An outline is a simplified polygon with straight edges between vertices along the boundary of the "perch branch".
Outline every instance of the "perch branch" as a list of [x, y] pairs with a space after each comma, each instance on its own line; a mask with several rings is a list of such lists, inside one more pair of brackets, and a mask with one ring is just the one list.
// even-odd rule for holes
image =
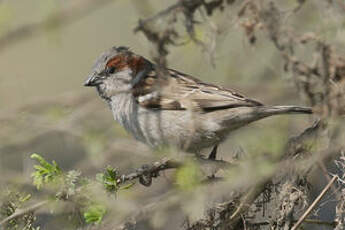
[[[179, 161], [166, 158], [156, 162], [150, 164], [146, 164], [137, 169], [134, 172], [127, 174], [120, 175], [117, 181], [117, 186], [133, 180], [138, 179], [141, 184], [145, 186], [150, 186], [152, 182], [152, 178], [159, 176], [159, 172], [170, 169], [175, 169], [181, 167], [183, 164], [183, 160]], [[232, 166], [232, 164], [223, 160], [207, 159], [196, 157], [195, 160], [200, 164], [201, 170], [204, 166], [207, 168], [211, 168], [210, 172], [206, 172], [213, 174], [208, 176], [213, 176], [203, 181], [205, 183], [212, 181], [213, 182], [222, 179], [218, 177], [214, 177], [214, 175], [219, 169], [226, 168]]]
[[149, 165], [144, 165], [138, 169], [134, 172], [127, 174], [125, 174], [121, 175], [117, 182], [118, 185], [122, 184], [126, 182], [134, 180], [139, 178], [139, 182], [145, 186], [150, 186], [152, 182], [152, 178], [158, 176], [160, 171], [163, 171], [169, 169], [177, 168], [181, 166], [183, 164], [180, 162], [169, 159], [163, 159], [163, 160], [155, 162]]

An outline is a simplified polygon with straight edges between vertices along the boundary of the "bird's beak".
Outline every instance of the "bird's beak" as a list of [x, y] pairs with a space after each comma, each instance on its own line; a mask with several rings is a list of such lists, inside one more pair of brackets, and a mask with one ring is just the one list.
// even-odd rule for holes
[[95, 74], [91, 74], [93, 75], [89, 76], [87, 80], [85, 81], [84, 86], [89, 87], [93, 87], [98, 85], [102, 82], [100, 78]]

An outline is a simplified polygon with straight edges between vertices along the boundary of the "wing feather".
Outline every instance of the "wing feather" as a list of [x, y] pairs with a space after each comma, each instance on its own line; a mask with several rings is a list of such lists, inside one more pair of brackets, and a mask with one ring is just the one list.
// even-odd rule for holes
[[167, 69], [171, 77], [163, 80], [158, 77], [154, 68], [145, 77], [133, 87], [133, 95], [141, 106], [149, 108], [156, 108], [170, 110], [183, 110], [188, 109], [208, 111], [212, 111], [220, 109], [240, 107], [247, 106], [245, 107], [263, 106], [260, 102], [248, 98], [234, 91], [211, 84], [205, 83], [189, 75], [171, 69]]

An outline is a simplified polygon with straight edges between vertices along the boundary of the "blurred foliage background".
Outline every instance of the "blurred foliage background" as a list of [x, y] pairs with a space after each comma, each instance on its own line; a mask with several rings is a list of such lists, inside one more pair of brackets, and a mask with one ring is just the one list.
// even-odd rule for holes
[[[133, 33], [139, 19], [148, 17], [171, 5], [174, 1], [166, 0], [125, 0], [101, 1], [90, 10], [65, 24], [58, 21], [40, 28], [38, 34], [27, 36], [23, 39], [6, 41], [6, 34], [24, 25], [38, 23], [46, 20], [67, 8], [78, 10], [83, 1], [46, 0], [1, 0], [0, 5], [0, 174], [0, 190], [12, 189], [24, 193], [30, 193], [36, 201], [45, 191], [37, 191], [33, 185], [31, 175], [34, 163], [30, 157], [31, 153], [38, 153], [50, 162], [54, 159], [63, 170], [78, 170], [84, 175], [93, 178], [108, 165], [115, 166], [125, 172], [162, 156], [153, 152], [144, 145], [135, 141], [114, 121], [108, 107], [99, 99], [95, 90], [82, 87], [97, 55], [112, 46], [128, 46], [135, 52], [152, 59], [152, 46], [142, 33]], [[299, 94], [289, 73], [284, 72], [284, 61], [272, 43], [266, 39], [258, 32], [255, 44], [249, 44], [243, 28], [234, 18], [239, 6], [231, 5], [221, 13], [217, 12], [204, 23], [196, 24], [196, 36], [207, 44], [216, 44], [213, 54], [213, 65], [209, 54], [191, 40], [185, 31], [180, 46], [173, 47], [168, 57], [168, 67], [196, 76], [202, 80], [238, 90], [248, 96], [270, 105], [289, 104], [305, 105], [307, 102], [300, 99]], [[256, 154], [277, 154], [285, 145], [288, 137], [298, 134], [314, 121], [309, 116], [281, 116], [263, 120], [235, 132], [219, 147], [219, 158], [226, 160], [231, 159], [234, 155], [242, 151], [256, 159], [261, 157]], [[335, 46], [340, 53], [345, 52], [345, 25], [344, 10], [327, 7], [327, 1], [307, 1], [297, 13], [285, 18], [297, 32], [312, 32]], [[133, 189], [123, 192], [116, 200], [101, 196], [113, 209], [109, 215], [116, 216], [117, 221], [155, 199], [165, 199], [170, 189], [179, 189], [175, 186], [174, 177], [167, 173], [148, 188], [138, 185]], [[204, 203], [208, 194], [213, 194], [211, 189], [192, 198], [190, 194], [182, 195], [187, 197], [184, 206], [178, 205], [164, 212], [154, 214], [151, 221], [143, 224], [143, 229], [177, 229], [184, 220], [183, 215], [175, 215], [181, 210], [196, 217], [202, 215], [204, 208], [200, 208], [200, 203]], [[37, 225], [44, 229], [75, 229], [78, 224], [72, 210], [67, 211], [60, 207], [52, 207], [39, 212]], [[299, 1], [289, 0], [276, 2], [283, 9], [290, 10], [297, 6]], [[263, 163], [261, 167], [247, 167], [245, 177], [251, 177], [256, 170], [270, 170]], [[312, 53], [307, 51], [301, 55], [307, 60], [311, 59]], [[200, 15], [195, 19], [202, 21], [204, 17]], [[317, 178], [321, 184], [323, 179]]]

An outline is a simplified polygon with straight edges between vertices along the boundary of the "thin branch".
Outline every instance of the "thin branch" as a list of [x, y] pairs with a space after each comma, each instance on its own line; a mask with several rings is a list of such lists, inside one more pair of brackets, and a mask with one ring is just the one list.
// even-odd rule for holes
[[40, 208], [45, 205], [49, 202], [49, 200], [45, 200], [45, 201], [40, 202], [29, 207], [24, 209], [20, 209], [16, 210], [13, 214], [7, 217], [0, 222], [0, 226], [4, 225], [6, 223], [11, 220], [19, 217], [27, 213], [32, 212]]
[[331, 180], [319, 195], [305, 212], [300, 218], [297, 222], [292, 228], [291, 230], [296, 230], [302, 223], [309, 214], [313, 209], [316, 205], [323, 197], [332, 185], [336, 180], [338, 178], [337, 176], [333, 176], [332, 180]]
[[125, 175], [121, 175], [117, 182], [118, 185], [122, 184], [126, 182], [134, 180], [139, 178], [139, 182], [143, 185], [146, 186], [150, 186], [152, 182], [152, 178], [158, 176], [160, 171], [163, 171], [169, 169], [177, 168], [181, 166], [183, 164], [180, 162], [169, 159], [163, 159], [163, 160], [155, 162], [149, 165], [144, 165], [140, 168], [135, 170], [135, 172]]
[[[141, 184], [145, 186], [150, 186], [152, 182], [152, 178], [159, 176], [159, 172], [170, 169], [175, 169], [181, 167], [183, 164], [183, 160], [179, 161], [166, 158], [156, 162], [150, 164], [146, 164], [135, 170], [135, 172], [130, 173], [121, 175], [117, 181], [117, 186], [133, 180], [138, 179]], [[201, 170], [205, 167], [209, 169], [210, 172], [205, 172], [210, 174], [208, 178], [202, 181], [202, 183], [217, 182], [223, 179], [219, 177], [214, 177], [214, 175], [219, 169], [230, 168], [233, 164], [222, 160], [208, 159], [201, 158], [196, 156], [195, 160], [200, 164]]]
[[[197, 11], [197, 9], [204, 9], [208, 16], [213, 14], [214, 10], [218, 9], [222, 10], [224, 1], [222, 0], [215, 0], [207, 2], [203, 0], [191, 0], [187, 1], [181, 0], [176, 3], [171, 5], [167, 8], [157, 13], [152, 16], [145, 19], [140, 19], [137, 26], [134, 30], [135, 33], [141, 31], [147, 38], [150, 41], [156, 46], [156, 50], [158, 55], [155, 59], [158, 64], [163, 67], [166, 65], [166, 60], [165, 56], [169, 53], [168, 50], [168, 45], [177, 45], [179, 44], [175, 41], [179, 38], [181, 38], [178, 28], [177, 22], [179, 21], [177, 15], [183, 15], [184, 19], [183, 25], [190, 38], [198, 45], [202, 45], [203, 49], [205, 49], [205, 45], [195, 37], [195, 24], [197, 23], [195, 19], [195, 14]], [[163, 29], [157, 29], [156, 23], [161, 24], [165, 21], [166, 24]]]
[[[306, 223], [320, 225], [324, 225], [334, 227], [338, 224], [337, 223], [336, 221], [326, 221], [315, 219], [305, 219], [304, 222]], [[261, 222], [251, 223], [253, 224], [251, 225], [258, 226], [270, 225], [271, 223], [267, 221], [263, 222]], [[297, 220], [294, 220], [294, 222], [297, 222]]]
[[144, 25], [151, 22], [156, 20], [161, 17], [163, 17], [171, 13], [171, 12], [179, 10], [179, 9], [182, 5], [182, 1], [179, 2], [174, 4], [163, 10], [152, 16], [142, 20], [139, 20], [139, 24], [138, 25], [134, 30], [134, 32], [137, 32], [143, 29], [143, 25]]
[[[185, 1], [181, 0], [176, 3], [171, 5], [165, 9], [155, 14], [154, 15], [142, 20], [139, 20], [139, 25], [133, 30], [136, 32], [142, 30], [143, 25], [153, 22], [166, 16], [176, 12], [179, 11], [187, 15], [191, 16], [198, 8], [203, 6], [206, 11], [208, 15], [211, 15], [215, 9], [220, 8], [222, 7], [223, 1], [215, 0], [208, 3], [202, 0], [195, 0]], [[192, 22], [195, 23], [195, 21]]]
[[236, 211], [232, 214], [230, 218], [230, 222], [234, 222], [240, 219], [242, 213], [243, 213], [249, 208], [252, 203], [258, 196], [262, 191], [266, 184], [267, 183], [264, 183], [260, 185], [251, 189], [250, 190], [244, 197], [242, 201], [238, 207], [237, 207]]
[[314, 224], [321, 225], [325, 225], [329, 226], [334, 227], [337, 225], [337, 222], [333, 221], [334, 222], [320, 220], [314, 219], [305, 219], [304, 221], [305, 223]]
[[[328, 172], [326, 167], [323, 161], [320, 161], [319, 160], [318, 165], [322, 171], [324, 175], [328, 182], [331, 181], [332, 178], [330, 177], [329, 172]], [[331, 188], [337, 199], [339, 200], [340, 196], [340, 194], [338, 194], [338, 190], [334, 184]]]

